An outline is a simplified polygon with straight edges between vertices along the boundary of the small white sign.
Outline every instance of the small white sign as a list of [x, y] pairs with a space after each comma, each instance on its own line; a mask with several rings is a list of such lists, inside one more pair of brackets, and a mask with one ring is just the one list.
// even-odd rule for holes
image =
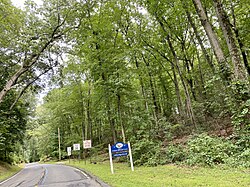
[[69, 157], [71, 154], [71, 147], [67, 147], [67, 152]]
[[80, 144], [73, 144], [73, 150], [80, 150]]
[[92, 147], [91, 140], [84, 140], [83, 143], [83, 148], [86, 149], [87, 149]]

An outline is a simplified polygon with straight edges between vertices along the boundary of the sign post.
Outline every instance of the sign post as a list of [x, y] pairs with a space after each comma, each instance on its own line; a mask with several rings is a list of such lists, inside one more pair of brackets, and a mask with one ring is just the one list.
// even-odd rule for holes
[[131, 149], [130, 142], [128, 142], [129, 154], [131, 166], [131, 170], [134, 171], [133, 161], [132, 157], [132, 153]]
[[71, 151], [71, 147], [67, 147], [67, 151], [69, 160], [69, 164], [70, 162]]
[[111, 173], [114, 174], [113, 166], [112, 157], [111, 147], [109, 143], [109, 153], [110, 161]]
[[112, 157], [118, 157], [125, 156], [129, 155], [130, 159], [131, 166], [131, 170], [134, 171], [134, 169], [132, 155], [131, 146], [129, 141], [128, 144], [121, 142], [117, 142], [117, 143], [111, 146], [110, 145], [109, 143], [109, 151], [110, 161], [111, 171], [112, 175], [114, 173], [113, 168]]
[[[92, 147], [92, 143], [91, 140], [84, 140], [83, 143], [83, 148], [86, 149], [90, 149]], [[84, 151], [84, 156], [85, 164], [86, 166], [86, 151]], [[90, 157], [90, 161], [91, 163], [91, 159]]]

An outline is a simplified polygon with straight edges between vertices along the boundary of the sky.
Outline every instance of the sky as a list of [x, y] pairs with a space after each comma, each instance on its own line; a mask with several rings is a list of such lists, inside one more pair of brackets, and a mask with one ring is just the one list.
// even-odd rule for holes
[[[24, 2], [27, 0], [11, 0], [13, 4], [14, 5], [19, 8], [23, 8], [24, 6]], [[38, 4], [41, 4], [42, 0], [32, 0]]]

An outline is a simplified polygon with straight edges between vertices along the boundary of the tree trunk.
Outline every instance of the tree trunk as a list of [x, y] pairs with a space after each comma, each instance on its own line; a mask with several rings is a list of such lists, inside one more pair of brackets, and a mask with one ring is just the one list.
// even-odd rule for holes
[[[138, 73], [139, 75], [139, 80], [140, 82], [142, 95], [144, 99], [145, 107], [146, 111], [148, 111], [148, 104], [146, 95], [144, 87], [142, 78], [140, 73]], [[139, 66], [139, 64], [137, 59], [135, 56], [136, 67], [138, 71], [140, 71]]]
[[142, 53], [142, 57], [145, 64], [148, 70], [149, 79], [151, 91], [151, 94], [154, 107], [153, 113], [154, 115], [156, 126], [158, 126], [159, 111], [159, 107], [157, 101], [155, 89], [152, 78], [153, 78], [151, 71], [149, 66], [150, 66], [146, 59], [145, 58], [143, 54]]
[[90, 81], [88, 81], [89, 85], [88, 83], [88, 91], [87, 106], [87, 119], [89, 132], [88, 133], [89, 136], [88, 136], [91, 141], [92, 139], [92, 134], [93, 136], [92, 127], [91, 113], [90, 110], [91, 110], [90, 107], [90, 103], [91, 89]]
[[111, 115], [110, 107], [109, 100], [108, 98], [107, 102], [108, 101], [107, 105], [108, 113], [108, 118], [110, 125], [112, 133], [112, 136], [114, 144], [117, 142], [117, 138], [116, 134], [115, 123], [113, 117]]
[[[198, 64], [199, 74], [201, 82], [200, 84], [199, 84], [201, 88], [200, 94], [202, 97], [203, 95], [206, 100], [207, 98], [206, 94], [205, 83], [204, 78], [201, 65], [201, 60], [199, 55], [199, 51], [197, 49], [197, 54]], [[203, 101], [203, 98], [202, 99]]]
[[207, 16], [200, 0], [192, 0], [195, 7], [197, 13], [200, 19], [201, 23], [204, 28], [204, 29], [209, 40], [215, 55], [220, 67], [220, 70], [222, 74], [223, 79], [226, 81], [230, 81], [231, 79], [231, 71], [229, 66], [227, 62], [222, 49], [220, 45], [217, 37], [211, 26], [210, 22], [208, 20]]
[[215, 72], [214, 64], [213, 64], [212, 60], [207, 52], [207, 50], [206, 50], [202, 40], [200, 36], [196, 26], [191, 17], [186, 3], [185, 0], [182, 0], [182, 3], [183, 7], [185, 10], [188, 20], [190, 24], [193, 29], [194, 33], [199, 44], [203, 53], [208, 64], [212, 71]]
[[191, 121], [191, 122], [195, 129], [196, 127], [196, 122], [193, 111], [190, 95], [186, 84], [181, 72], [179, 65], [179, 61], [174, 49], [171, 41], [169, 36], [168, 34], [166, 38], [170, 48], [170, 50], [174, 58], [175, 64], [175, 66], [180, 77], [181, 82], [183, 86], [184, 91], [186, 98], [186, 102], [187, 112], [188, 116]]
[[234, 37], [229, 19], [221, 4], [220, 0], [213, 0], [215, 9], [216, 9], [216, 13], [219, 21], [219, 23], [222, 29], [223, 34], [227, 44], [232, 61], [234, 68], [234, 78], [237, 80], [246, 80], [246, 74], [242, 63], [240, 57], [237, 45], [236, 46], [236, 41]]
[[177, 99], [177, 105], [178, 113], [180, 114], [181, 118], [184, 117], [183, 106], [183, 105], [180, 92], [179, 83], [179, 82], [176, 75], [175, 69], [173, 64], [171, 64], [171, 67], [173, 74], [174, 79], [175, 91]]
[[235, 36], [238, 42], [241, 53], [245, 67], [247, 71], [249, 77], [250, 75], [250, 64], [248, 62], [247, 56], [246, 52], [244, 48], [244, 45], [239, 35], [239, 31], [237, 26], [236, 23], [236, 18], [234, 12], [233, 3], [232, 5], [232, 0], [230, 1], [231, 3], [231, 12], [233, 19], [233, 30], [235, 34]]
[[125, 129], [123, 123], [122, 117], [121, 104], [121, 98], [120, 94], [117, 94], [117, 98], [118, 112], [118, 118], [121, 128], [123, 142], [126, 142]]
[[27, 68], [21, 67], [7, 82], [4, 88], [1, 90], [0, 95], [0, 103], [2, 103], [5, 95], [6, 95], [9, 90], [11, 90], [12, 86], [14, 86], [21, 75], [23, 74], [27, 71], [29, 70]]

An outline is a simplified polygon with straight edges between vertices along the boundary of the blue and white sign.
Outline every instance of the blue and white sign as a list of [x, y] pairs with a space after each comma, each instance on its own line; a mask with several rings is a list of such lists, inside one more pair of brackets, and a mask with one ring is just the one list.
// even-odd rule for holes
[[117, 142], [117, 143], [111, 146], [110, 144], [108, 145], [109, 151], [110, 163], [111, 173], [114, 174], [113, 164], [112, 157], [116, 157], [125, 156], [129, 155], [130, 159], [131, 166], [131, 170], [134, 171], [133, 161], [132, 157], [132, 153], [130, 143], [129, 141], [128, 144], [121, 142]]
[[121, 142], [117, 142], [117, 143], [111, 146], [111, 148], [112, 156], [114, 157], [127, 156], [128, 154], [129, 149], [128, 144]]
[[128, 152], [121, 152], [119, 153], [120, 152], [112, 154], [114, 156], [112, 157], [116, 157], [127, 156], [128, 154]]
[[128, 146], [129, 145], [121, 142], [117, 142], [117, 143], [111, 146], [111, 152], [113, 153], [117, 152], [121, 152], [128, 151], [129, 150]]

